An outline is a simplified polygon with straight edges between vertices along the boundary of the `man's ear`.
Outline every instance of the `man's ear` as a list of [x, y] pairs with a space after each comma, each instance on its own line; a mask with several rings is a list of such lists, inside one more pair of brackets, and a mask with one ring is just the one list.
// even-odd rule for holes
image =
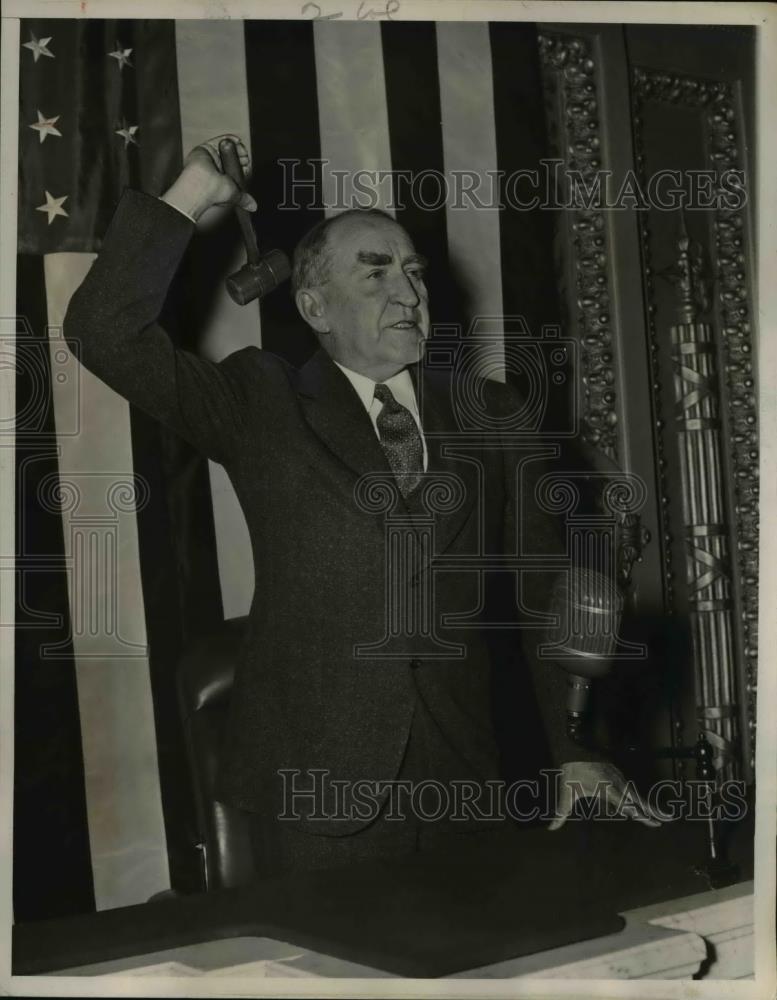
[[322, 334], [328, 333], [330, 329], [326, 314], [326, 307], [323, 297], [318, 289], [304, 289], [297, 292], [295, 296], [295, 301], [299, 312], [302, 317], [317, 333]]

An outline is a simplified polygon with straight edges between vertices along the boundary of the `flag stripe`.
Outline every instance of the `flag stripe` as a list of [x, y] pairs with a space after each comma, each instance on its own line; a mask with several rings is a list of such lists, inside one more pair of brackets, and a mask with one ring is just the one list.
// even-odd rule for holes
[[[246, 63], [254, 170], [251, 190], [258, 203], [258, 237], [262, 248], [278, 247], [290, 255], [304, 232], [324, 215], [320, 205], [320, 188], [292, 188], [290, 181], [316, 179], [316, 166], [310, 162], [321, 158], [313, 27], [309, 21], [245, 21]], [[261, 302], [263, 347], [282, 356], [295, 365], [302, 365], [316, 347], [315, 338], [300, 317], [289, 293], [287, 285]]]
[[[171, 886], [182, 891], [201, 888], [201, 865], [196, 847], [194, 806], [189, 783], [184, 779], [188, 767], [177, 695], [176, 670], [185, 636], [209, 622], [220, 621], [220, 605], [210, 617], [202, 614], [201, 601], [193, 601], [191, 595], [204, 587], [210, 594], [213, 559], [213, 518], [204, 459], [189, 445], [135, 407], [130, 407], [131, 435], [134, 470], [148, 484], [148, 500], [136, 513], [157, 749], [157, 758]], [[138, 143], [131, 176], [133, 186], [157, 195], [168, 187], [180, 170], [182, 160], [174, 21], [139, 20], [117, 25], [117, 36], [133, 47], [134, 72], [125, 93], [124, 113], [128, 121], [138, 125]], [[209, 575], [180, 569], [192, 565], [196, 541], [210, 539]], [[165, 319], [169, 333], [178, 340], [180, 319], [168, 310]], [[189, 485], [194, 477], [199, 483], [199, 492], [177, 488], [182, 480]]]
[[[460, 314], [461, 301], [448, 272], [448, 245], [445, 202], [444, 172], [436, 33], [434, 22], [386, 22], [381, 25], [384, 70], [392, 165], [395, 181], [396, 218], [409, 232], [419, 250], [429, 258], [430, 264], [427, 280], [433, 323], [450, 323]], [[410, 183], [402, 177], [404, 171], [410, 173]]]
[[[17, 313], [28, 321], [28, 333], [19, 328], [16, 344], [16, 569], [14, 833], [13, 856], [14, 914], [16, 921], [37, 920], [93, 911], [95, 905], [84, 784], [84, 770], [75, 668], [70, 640], [70, 610], [64, 560], [62, 517], [54, 505], [43, 500], [51, 492], [40, 488], [58, 481], [59, 470], [51, 396], [52, 386], [49, 354], [46, 342], [46, 303], [43, 261], [39, 255], [17, 256]], [[44, 659], [43, 646], [58, 644], [61, 656], [57, 659]], [[33, 570], [32, 563], [42, 561], [42, 567]]]
[[[500, 23], [489, 28], [493, 60], [493, 102], [498, 163], [506, 178], [520, 170], [537, 170], [540, 177], [541, 160], [548, 156], [544, 108], [536, 97], [542, 93], [536, 25], [523, 23]], [[558, 298], [553, 256], [553, 230], [547, 210], [538, 207], [534, 209], [506, 210], [500, 213], [501, 274], [510, 276], [510, 280], [503, 282], [503, 306], [505, 316], [519, 314], [525, 316], [531, 333], [539, 337], [543, 324], [559, 323]], [[530, 204], [530, 197], [537, 189], [520, 191], [522, 204]], [[504, 195], [505, 204], [516, 201], [516, 191]]]
[[[140, 575], [137, 522], [131, 497], [134, 473], [128, 404], [91, 373], [79, 367], [78, 377], [53, 381], [52, 396], [61, 452], [60, 482], [66, 496], [78, 496], [77, 502], [63, 505], [62, 513], [71, 610], [77, 609], [83, 626], [72, 631], [77, 678], [87, 804], [96, 908], [102, 909], [142, 902], [170, 884], [158, 770], [153, 702], [146, 651], [146, 620]], [[93, 255], [64, 253], [44, 257], [48, 323], [60, 330], [69, 299], [89, 268]], [[67, 434], [77, 414], [80, 422], [77, 434]], [[63, 349], [50, 337], [52, 356]]]
[[[219, 134], [230, 133], [240, 136], [250, 150], [251, 134], [246, 75], [246, 58], [243, 28], [241, 21], [185, 21], [176, 21], [176, 40], [181, 139], [185, 156], [196, 145]], [[240, 240], [233, 213], [193, 241], [187, 274], [187, 289], [202, 306], [198, 311], [205, 318], [196, 350], [216, 361], [245, 346], [261, 344], [260, 310], [257, 302], [242, 307], [233, 302], [225, 290], [224, 279], [245, 264], [245, 249]], [[253, 564], [247, 527], [229, 479], [223, 469], [209, 461], [209, 475], [223, 616], [230, 618], [248, 613], [253, 587]]]
[[[391, 158], [380, 24], [370, 22], [345, 22], [321, 20], [314, 23], [315, 54], [322, 158], [325, 162], [323, 174], [323, 198], [328, 216], [347, 208], [374, 205], [387, 211], [392, 201]], [[366, 174], [385, 172], [385, 180], [374, 183]], [[360, 183], [361, 190], [354, 185], [354, 174], [359, 171], [367, 172]]]
[[176, 55], [176, 23], [172, 20], [147, 20], [134, 22], [136, 98], [138, 107], [139, 139], [139, 182], [141, 190], [158, 197], [168, 188], [180, 170], [182, 162], [182, 136], [178, 124], [180, 120], [179, 103], [178, 66]]
[[[494, 173], [498, 169], [493, 106], [492, 70], [488, 26], [482, 23], [440, 22], [437, 26], [437, 37], [444, 162], [450, 186], [455, 187], [454, 172], [470, 172], [473, 183], [481, 184], [480, 201], [487, 204]], [[460, 279], [469, 305], [469, 319], [487, 318], [489, 331], [498, 336], [502, 330], [502, 276], [500, 268], [500, 220], [498, 211], [472, 207], [454, 208], [450, 198], [447, 207], [447, 225], [451, 266]], [[489, 350], [489, 368], [485, 373], [495, 378], [503, 376], [503, 354], [495, 340], [493, 350]]]
[[[176, 21], [176, 43], [181, 140], [184, 155], [201, 142], [224, 133], [231, 133], [242, 137], [249, 149], [251, 128], [249, 118], [243, 26], [239, 20], [211, 21]], [[238, 306], [223, 289], [223, 279], [245, 263], [245, 250], [240, 241], [238, 230], [231, 215], [208, 234], [207, 274], [203, 275], [207, 292], [211, 293], [216, 283], [219, 290], [209, 312], [204, 338], [198, 346], [203, 355], [219, 360], [244, 346], [261, 344], [260, 316], [257, 303]]]
[[[542, 160], [548, 156], [546, 127], [543, 103], [536, 99], [542, 92], [536, 24], [516, 23], [491, 24], [490, 33], [493, 61], [493, 103], [499, 167], [504, 173], [499, 195], [506, 205], [530, 205], [532, 196], [538, 194], [538, 186], [529, 181], [510, 181], [521, 171], [536, 171], [541, 183], [543, 177]], [[510, 277], [502, 283], [504, 317], [522, 316], [533, 337], [541, 338], [543, 326], [560, 324], [560, 300], [557, 289], [553, 247], [553, 216], [544, 208], [508, 208], [500, 214], [500, 250], [501, 274]], [[569, 427], [570, 407], [574, 406], [574, 379], [570, 378], [559, 384], [547, 377], [543, 390], [546, 394], [544, 427], [548, 430]], [[519, 352], [511, 351], [507, 366], [507, 378], [521, 379], [523, 365]]]
[[216, 555], [224, 618], [228, 619], [248, 615], [254, 592], [254, 566], [250, 535], [243, 512], [227, 472], [223, 467], [211, 461], [208, 465], [216, 542]]

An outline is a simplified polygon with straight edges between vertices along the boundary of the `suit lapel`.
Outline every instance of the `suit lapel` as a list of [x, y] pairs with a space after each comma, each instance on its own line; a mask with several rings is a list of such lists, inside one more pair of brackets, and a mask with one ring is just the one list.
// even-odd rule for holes
[[[471, 462], [453, 455], [459, 434], [450, 398], [449, 381], [438, 373], [432, 373], [422, 367], [414, 366], [410, 369], [417, 394], [428, 454], [428, 468], [421, 487], [407, 499], [412, 513], [418, 517], [427, 517], [433, 512], [435, 524], [435, 554], [441, 554], [451, 545], [470, 515], [478, 494], [479, 480], [476, 466]], [[434, 502], [435, 497], [445, 496], [451, 484], [461, 491], [461, 502], [451, 510], [440, 509]], [[429, 511], [430, 500], [434, 507]], [[439, 490], [433, 489], [434, 485], [439, 485]]]
[[383, 473], [391, 475], [391, 469], [373, 427], [371, 420], [354, 388], [323, 349], [319, 349], [299, 372], [298, 389], [305, 418], [312, 429], [342, 464], [358, 477], [368, 473]]
[[[428, 456], [428, 468], [420, 486], [402, 504], [397, 513], [409, 513], [416, 523], [433, 519], [435, 527], [434, 555], [444, 552], [456, 537], [470, 514], [478, 492], [477, 468], [470, 462], [446, 454], [446, 448], [456, 444], [457, 431], [447, 381], [434, 376], [419, 366], [412, 366], [410, 370], [417, 396]], [[305, 418], [312, 430], [336, 457], [344, 471], [349, 472], [348, 485], [352, 488], [355, 479], [369, 473], [383, 474], [394, 479], [390, 466], [362, 402], [348, 379], [323, 349], [319, 349], [299, 372], [297, 389]], [[462, 502], [452, 510], [440, 510], [436, 504], [430, 510], [429, 499], [445, 493], [452, 476], [462, 492]], [[434, 482], [441, 487], [440, 492], [430, 489]]]

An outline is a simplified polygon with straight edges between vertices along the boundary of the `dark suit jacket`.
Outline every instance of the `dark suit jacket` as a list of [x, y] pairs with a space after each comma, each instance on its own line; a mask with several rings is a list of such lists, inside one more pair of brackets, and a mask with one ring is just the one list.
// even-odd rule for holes
[[[481, 574], [461, 568], [429, 575], [440, 561], [509, 550], [514, 503], [507, 453], [469, 440], [464, 455], [446, 455], [444, 444], [458, 441], [448, 388], [426, 371], [414, 372], [429, 456], [429, 479], [461, 487], [461, 501], [433, 514], [434, 548], [403, 575], [409, 595], [433, 578], [435, 638], [399, 635], [376, 659], [354, 656], [355, 646], [380, 642], [387, 629], [385, 512], [354, 496], [359, 478], [372, 472], [392, 484], [391, 471], [364, 407], [349, 382], [322, 350], [299, 371], [258, 347], [243, 348], [217, 364], [176, 348], [157, 322], [170, 283], [195, 226], [164, 202], [129, 190], [119, 204], [99, 256], [69, 305], [63, 333], [83, 364], [130, 401], [167, 425], [227, 470], [247, 520], [255, 567], [255, 591], [234, 691], [232, 717], [222, 769], [222, 795], [231, 804], [253, 811], [278, 811], [279, 769], [327, 769], [334, 779], [392, 779], [399, 769], [419, 691], [462, 766], [458, 777], [496, 778], [500, 770], [492, 721], [490, 681], [492, 658], [487, 631], [446, 626], [445, 615], [472, 612], [474, 626], [484, 605]], [[560, 756], [581, 756], [563, 743], [563, 681], [543, 669], [545, 719]], [[538, 546], [557, 547], [552, 524], [531, 513], [524, 527]], [[421, 531], [429, 515], [418, 492], [396, 510]], [[466, 646], [466, 656], [440, 654], [440, 642]], [[336, 823], [332, 833], [351, 833], [363, 820]], [[497, 407], [505, 387], [489, 386]]]

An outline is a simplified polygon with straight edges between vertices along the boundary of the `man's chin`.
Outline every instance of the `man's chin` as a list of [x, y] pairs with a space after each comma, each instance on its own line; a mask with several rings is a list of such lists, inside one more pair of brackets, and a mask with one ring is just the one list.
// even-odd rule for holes
[[405, 365], [409, 365], [417, 363], [423, 359], [425, 348], [425, 340], [421, 339], [412, 348], [403, 353], [402, 360]]
[[397, 355], [401, 357], [405, 364], [411, 364], [417, 362], [422, 359], [425, 351], [426, 343], [426, 337], [419, 328], [415, 328], [412, 332], [412, 336], [407, 336], [407, 342], [397, 351]]

